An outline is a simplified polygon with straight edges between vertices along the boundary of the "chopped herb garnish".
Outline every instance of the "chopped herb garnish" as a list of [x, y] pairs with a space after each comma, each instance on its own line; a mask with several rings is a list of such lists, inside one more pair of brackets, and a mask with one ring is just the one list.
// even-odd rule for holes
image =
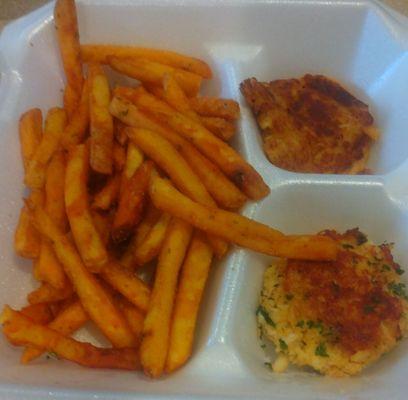
[[390, 271], [391, 269], [389, 265], [385, 264], [383, 264], [382, 267], [382, 271], [383, 271], [387, 270], [385, 271]]
[[367, 238], [366, 235], [359, 231], [358, 231], [356, 239], [357, 240], [357, 244], [360, 245], [361, 245], [367, 242]]
[[305, 323], [304, 320], [301, 320], [297, 322], [296, 327], [301, 327], [302, 328], [303, 327]]
[[405, 299], [408, 300], [408, 296], [406, 292], [405, 293], [406, 287], [407, 286], [403, 283], [395, 283], [393, 282], [388, 284], [388, 288], [393, 294], [397, 296]]
[[266, 310], [260, 305], [259, 305], [256, 311], [256, 315], [258, 316], [261, 315], [264, 319], [266, 323], [274, 327], [276, 327], [276, 325], [272, 319], [270, 317]]
[[403, 273], [405, 272], [398, 264], [395, 270], [395, 272], [399, 275], [405, 274]]
[[286, 294], [286, 296], [285, 296], [288, 301], [292, 300], [294, 296], [293, 294]]
[[345, 243], [341, 245], [343, 246], [342, 247], [346, 249], [353, 249], [354, 247], [354, 246], [350, 244]]
[[281, 350], [283, 351], [287, 351], [288, 347], [286, 343], [283, 339], [279, 338], [279, 345]]
[[315, 355], [323, 357], [328, 357], [328, 356], [325, 344], [324, 343], [320, 343], [316, 348], [315, 351]]

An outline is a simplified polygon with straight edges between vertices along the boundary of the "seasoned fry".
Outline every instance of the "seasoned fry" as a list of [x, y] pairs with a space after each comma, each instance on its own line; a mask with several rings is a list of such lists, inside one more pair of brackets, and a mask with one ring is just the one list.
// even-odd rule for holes
[[82, 91], [80, 100], [78, 105], [75, 109], [70, 116], [69, 121], [62, 135], [61, 140], [61, 144], [66, 150], [73, 146], [81, 143], [84, 139], [87, 133], [89, 124], [89, 109], [90, 83], [88, 78], [84, 83]]
[[109, 178], [109, 179], [104, 187], [97, 193], [95, 195], [93, 199], [92, 206], [93, 209], [104, 210], [108, 210], [112, 205], [116, 203], [119, 194], [120, 184], [121, 178], [120, 180], [120, 175], [116, 174]]
[[159, 253], [163, 243], [170, 220], [170, 215], [164, 212], [156, 223], [147, 234], [142, 242], [135, 248], [134, 253], [134, 261], [137, 265], [141, 266], [147, 263], [155, 258]]
[[20, 139], [21, 151], [23, 161], [24, 169], [27, 170], [28, 165], [34, 154], [41, 140], [42, 134], [42, 114], [41, 110], [37, 108], [33, 108], [21, 115], [19, 122], [19, 135]]
[[43, 283], [39, 288], [35, 290], [28, 294], [27, 299], [30, 304], [49, 303], [67, 299], [73, 294], [73, 290], [72, 286], [68, 283], [63, 289], [56, 289], [47, 283]]
[[195, 96], [198, 94], [203, 78], [196, 74], [159, 63], [140, 58], [134, 59], [124, 59], [113, 57], [109, 57], [109, 64], [113, 69], [130, 77], [138, 80], [144, 83], [160, 85], [165, 74], [171, 74], [188, 96]]
[[191, 57], [187, 56], [171, 51], [147, 48], [112, 45], [81, 45], [81, 54], [84, 62], [96, 62], [105, 64], [109, 63], [109, 58], [112, 56], [119, 58], [131, 59], [138, 58], [142, 58], [185, 70], [199, 75], [209, 80], [212, 76], [212, 72], [209, 66], [204, 61]]
[[170, 333], [169, 346], [166, 363], [166, 371], [170, 373], [182, 366], [187, 361], [191, 354], [198, 313], [204, 289], [208, 276], [213, 254], [211, 248], [199, 232], [195, 232], [182, 267], [175, 300]]
[[92, 169], [97, 172], [104, 174], [111, 174], [112, 170], [113, 148], [113, 120], [111, 114], [109, 113], [110, 91], [108, 80], [103, 70], [99, 64], [89, 64], [90, 82], [90, 164]]
[[104, 245], [93, 223], [89, 209], [87, 189], [87, 183], [89, 171], [89, 151], [87, 145], [76, 145], [69, 153], [66, 171], [65, 186], [65, 200], [66, 210], [74, 239], [85, 265], [94, 272], [99, 272], [103, 266], [108, 260], [108, 255]]
[[[200, 153], [196, 148], [184, 139], [180, 137], [177, 133], [150, 118], [141, 112], [132, 104], [128, 101], [122, 98], [115, 97], [112, 101], [110, 107], [111, 113], [128, 125], [140, 128], [149, 129], [159, 133], [174, 145], [190, 165], [206, 187], [209, 192], [219, 205], [224, 208], [231, 209], [238, 209], [245, 203], [246, 199], [245, 195], [230, 181], [226, 177], [217, 166]], [[131, 95], [133, 90], [123, 90], [124, 88], [117, 89], [116, 93], [129, 99], [132, 99], [125, 94]]]
[[216, 117], [200, 117], [200, 121], [203, 126], [214, 134], [219, 138], [225, 141], [230, 140], [234, 135], [236, 130], [233, 122], [227, 120], [222, 118]]
[[337, 244], [332, 240], [323, 236], [285, 236], [280, 232], [260, 223], [230, 212], [218, 209], [212, 209], [192, 201], [174, 188], [169, 181], [154, 175], [150, 182], [149, 194], [156, 207], [174, 216], [182, 219], [194, 226], [206, 232], [217, 235], [236, 244], [256, 251], [274, 256], [285, 258], [317, 260], [335, 260], [337, 253]]
[[152, 292], [148, 311], [144, 322], [143, 331], [143, 337], [140, 349], [140, 358], [143, 369], [146, 374], [153, 377], [159, 377], [162, 373], [164, 369], [168, 348], [171, 316], [176, 289], [178, 273], [184, 258], [190, 239], [192, 230], [190, 225], [176, 218], [171, 221], [166, 238], [160, 253]]
[[118, 263], [111, 261], [103, 269], [100, 274], [102, 278], [119, 292], [133, 304], [142, 311], [146, 311], [149, 303], [150, 295], [150, 289], [143, 281], [130, 271], [120, 266]]
[[35, 323], [20, 313], [11, 309], [9, 306], [5, 306], [0, 317], [0, 321], [3, 325], [3, 332], [8, 339], [13, 345], [22, 346], [30, 345], [38, 348], [42, 348], [50, 352], [54, 352], [57, 356], [77, 363], [84, 366], [96, 368], [113, 368], [134, 370], [139, 368], [139, 356], [137, 350], [128, 348], [118, 349], [114, 349], [98, 348], [88, 343], [83, 343], [66, 337], [54, 330], [44, 326]]
[[78, 95], [73, 87], [67, 83], [64, 90], [63, 101], [63, 107], [66, 113], [68, 118], [71, 119], [75, 112], [78, 106], [78, 101], [81, 101], [78, 99]]
[[106, 213], [103, 214], [95, 210], [91, 210], [91, 215], [93, 223], [100, 236], [102, 241], [106, 247], [109, 241], [112, 222], [112, 220], [111, 215], [110, 215]]
[[133, 143], [129, 143], [127, 148], [126, 161], [123, 172], [122, 184], [120, 185], [123, 186], [128, 184], [128, 180], [132, 178], [137, 169], [142, 165], [144, 158], [143, 154], [137, 146]]
[[150, 177], [153, 167], [153, 163], [150, 161], [145, 161], [134, 173], [133, 175], [122, 188], [119, 198], [118, 206], [114, 218], [111, 236], [114, 242], [119, 243], [129, 238], [136, 224], [140, 221], [147, 191]]
[[81, 95], [83, 83], [82, 64], [80, 52], [79, 35], [76, 10], [75, 4], [75, 0], [57, 0], [55, 5], [54, 14], [54, 18], [58, 42], [64, 69], [70, 93], [65, 96], [75, 100], [68, 100], [71, 108], [73, 104], [78, 105]]
[[124, 131], [126, 127], [126, 125], [124, 123], [117, 119], [114, 119], [114, 134], [116, 141], [120, 144], [118, 145], [124, 146], [126, 145], [128, 138], [125, 132]]
[[53, 314], [50, 307], [48, 303], [39, 303], [37, 304], [31, 304], [26, 306], [19, 311], [21, 313], [25, 316], [29, 318], [36, 323], [43, 324], [41, 325], [48, 324], [53, 318]]
[[166, 104], [148, 93], [145, 89], [139, 87], [133, 90], [132, 99], [139, 108], [149, 113], [160, 121], [169, 125], [184, 137], [193, 143], [200, 151], [221, 168], [240, 189], [252, 199], [256, 200], [264, 197], [269, 193], [269, 189], [261, 177], [252, 166], [247, 163], [237, 152], [224, 142], [215, 136], [200, 124], [176, 111]]
[[240, 114], [240, 108], [238, 102], [231, 99], [224, 99], [213, 97], [208, 97], [205, 96], [201, 97], [190, 98], [190, 107], [198, 114], [202, 116], [209, 117], [217, 117], [222, 118], [233, 121], [239, 118]]
[[114, 168], [116, 172], [118, 172], [122, 171], [126, 163], [126, 149], [122, 146], [116, 142], [114, 142], [113, 149], [113, 158]]
[[44, 132], [41, 141], [29, 163], [25, 176], [25, 184], [32, 189], [39, 189], [44, 186], [46, 169], [48, 163], [59, 144], [62, 133], [66, 124], [66, 114], [64, 110], [59, 108], [53, 108], [49, 110], [46, 118]]
[[33, 216], [36, 228], [53, 243], [54, 251], [62, 264], [86, 312], [115, 347], [121, 348], [126, 347], [133, 347], [136, 343], [135, 338], [123, 316], [114, 306], [111, 298], [103, 289], [96, 279], [88, 270], [83, 263], [76, 249], [70, 241], [53, 222], [49, 216], [39, 207], [34, 207]]
[[[65, 336], [69, 336], [85, 324], [89, 319], [79, 300], [76, 300], [61, 310], [58, 314], [48, 325], [49, 328]], [[29, 362], [42, 355], [45, 350], [28, 346], [22, 354], [21, 361], [24, 365]], [[23, 309], [21, 312], [24, 314]]]

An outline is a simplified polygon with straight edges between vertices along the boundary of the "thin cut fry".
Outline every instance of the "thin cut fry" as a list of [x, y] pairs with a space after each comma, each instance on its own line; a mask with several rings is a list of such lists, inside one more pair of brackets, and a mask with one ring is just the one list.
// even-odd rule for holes
[[202, 125], [214, 134], [219, 138], [225, 141], [229, 141], [234, 135], [236, 130], [233, 122], [227, 120], [223, 118], [215, 117], [200, 117], [200, 121]]
[[127, 142], [128, 138], [124, 130], [126, 127], [127, 126], [120, 121], [121, 120], [115, 119], [114, 120], [114, 135], [116, 140], [121, 146], [125, 146]]
[[78, 99], [78, 95], [73, 87], [68, 82], [64, 89], [63, 102], [63, 106], [68, 118], [71, 119], [75, 112], [78, 106], [78, 101], [81, 101]]
[[165, 74], [172, 74], [174, 78], [179, 84], [188, 96], [196, 96], [199, 92], [202, 81], [202, 77], [196, 74], [184, 70], [178, 69], [159, 63], [140, 58], [136, 59], [124, 59], [113, 57], [109, 57], [109, 64], [113, 69], [130, 77], [138, 80], [144, 83], [160, 85]]
[[161, 250], [155, 276], [155, 280], [153, 288], [148, 311], [144, 322], [143, 331], [143, 337], [140, 349], [140, 356], [143, 369], [146, 374], [153, 377], [158, 377], [162, 374], [165, 364], [168, 349], [170, 324], [179, 270], [183, 261], [191, 236], [192, 230], [190, 225], [176, 218], [171, 221], [165, 241]]
[[127, 180], [131, 179], [137, 169], [141, 166], [144, 159], [143, 153], [140, 150], [134, 143], [129, 143], [127, 148], [126, 161], [123, 172], [123, 176], [124, 182], [120, 186], [127, 185]]
[[256, 251], [274, 256], [285, 258], [317, 260], [335, 260], [337, 253], [337, 244], [329, 238], [322, 236], [285, 236], [280, 232], [260, 223], [230, 212], [219, 209], [212, 209], [192, 201], [174, 188], [169, 181], [153, 175], [150, 182], [149, 194], [156, 207], [177, 217], [206, 232], [217, 235], [236, 244]]
[[20, 139], [21, 151], [23, 161], [24, 169], [26, 170], [30, 161], [32, 158], [41, 140], [42, 134], [42, 115], [41, 110], [37, 108], [33, 108], [21, 115], [19, 122], [19, 135]]
[[73, 290], [72, 286], [68, 283], [63, 289], [56, 289], [47, 283], [43, 283], [39, 288], [35, 290], [28, 294], [27, 299], [30, 304], [47, 303], [59, 301], [64, 300], [68, 298], [73, 294]]
[[231, 99], [224, 99], [213, 97], [208, 97], [205, 96], [201, 97], [190, 98], [190, 104], [191, 108], [198, 114], [202, 116], [209, 117], [217, 117], [222, 118], [233, 121], [239, 118], [240, 114], [240, 108], [238, 102]]
[[81, 45], [81, 51], [83, 62], [96, 62], [105, 64], [109, 63], [109, 57], [113, 56], [119, 58], [131, 59], [136, 58], [142, 58], [161, 63], [177, 68], [183, 69], [192, 72], [201, 76], [209, 80], [212, 76], [212, 72], [209, 66], [204, 61], [171, 51], [147, 48], [125, 46], [109, 45]]
[[[61, 310], [55, 318], [48, 324], [48, 328], [60, 333], [64, 336], [69, 336], [85, 324], [89, 319], [79, 300], [76, 300]], [[42, 355], [45, 350], [33, 347], [27, 347], [23, 353], [20, 361], [25, 364]]]
[[109, 179], [104, 187], [97, 193], [95, 195], [93, 199], [92, 206], [93, 209], [104, 210], [108, 210], [112, 205], [116, 203], [119, 194], [120, 184], [120, 174], [116, 174], [109, 178]]
[[25, 316], [29, 318], [36, 323], [43, 324], [41, 325], [48, 324], [53, 318], [53, 314], [50, 307], [48, 303], [39, 303], [37, 304], [31, 304], [26, 306], [19, 311], [21, 313]]
[[59, 144], [62, 133], [66, 124], [66, 114], [64, 110], [59, 108], [53, 108], [49, 110], [46, 118], [44, 132], [41, 141], [29, 163], [25, 176], [25, 184], [32, 189], [39, 189], [44, 186], [46, 169], [48, 163]]
[[139, 356], [137, 350], [128, 348], [118, 349], [114, 349], [98, 348], [88, 343], [83, 343], [64, 336], [52, 329], [35, 323], [28, 318], [6, 306], [3, 311], [0, 317], [0, 321], [3, 325], [3, 332], [8, 339], [13, 345], [22, 346], [30, 345], [35, 347], [42, 348], [50, 352], [54, 352], [57, 356], [77, 363], [84, 366], [96, 368], [113, 368], [134, 370], [139, 368]]
[[78, 145], [70, 150], [67, 165], [65, 183], [65, 200], [66, 210], [74, 239], [85, 265], [93, 271], [98, 272], [108, 260], [108, 255], [104, 245], [93, 223], [89, 208], [87, 189], [87, 184], [89, 169], [89, 151], [87, 145]]
[[110, 216], [107, 212], [103, 214], [95, 210], [91, 210], [91, 215], [93, 223], [100, 236], [102, 241], [105, 246], [107, 246], [110, 238], [110, 234], [112, 222], [111, 214]]
[[198, 312], [204, 289], [208, 276], [213, 254], [211, 248], [199, 232], [195, 232], [182, 267], [175, 301], [170, 333], [169, 348], [166, 363], [166, 371], [170, 373], [182, 366], [187, 361], [191, 354]]
[[92, 169], [97, 172], [104, 174], [111, 174], [112, 170], [113, 148], [113, 120], [111, 115], [108, 110], [110, 101], [110, 90], [108, 80], [101, 66], [97, 64], [89, 64], [90, 82], [90, 163]]

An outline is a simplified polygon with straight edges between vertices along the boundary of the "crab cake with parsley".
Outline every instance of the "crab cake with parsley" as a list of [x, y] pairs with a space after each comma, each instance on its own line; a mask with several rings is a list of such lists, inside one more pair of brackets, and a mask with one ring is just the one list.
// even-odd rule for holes
[[340, 249], [337, 261], [331, 262], [317, 262], [297, 260], [283, 260], [266, 269], [257, 315], [259, 325], [262, 335], [272, 341], [279, 355], [272, 368], [278, 372], [284, 370], [289, 363], [301, 366], [309, 366], [326, 375], [337, 377], [354, 375], [392, 349], [400, 339], [408, 335], [408, 297], [405, 285], [400, 279], [403, 271], [398, 264], [394, 262], [391, 252], [392, 244], [373, 245], [357, 228], [340, 235], [334, 231], [325, 231], [321, 233], [338, 241]]

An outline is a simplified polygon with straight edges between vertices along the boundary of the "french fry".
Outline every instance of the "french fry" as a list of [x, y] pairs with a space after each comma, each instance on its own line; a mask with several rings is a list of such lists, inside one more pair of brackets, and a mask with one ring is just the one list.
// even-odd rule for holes
[[110, 261], [101, 272], [100, 275], [108, 284], [114, 288], [126, 298], [134, 305], [142, 311], [146, 311], [147, 310], [150, 298], [150, 289], [145, 283], [132, 272], [124, 268], [116, 262]]
[[113, 149], [113, 158], [114, 168], [116, 172], [118, 172], [122, 171], [126, 163], [126, 149], [118, 143], [114, 142]]
[[98, 232], [101, 239], [104, 245], [107, 246], [109, 241], [112, 222], [111, 216], [108, 214], [102, 214], [99, 212], [95, 210], [91, 210], [91, 215], [93, 223], [95, 227]]
[[110, 297], [98, 282], [96, 278], [86, 268], [73, 244], [53, 222], [51, 218], [47, 215], [41, 207], [34, 207], [33, 211], [33, 220], [37, 229], [52, 242], [55, 253], [64, 267], [65, 272], [70, 280], [86, 312], [115, 347], [120, 348], [135, 346], [136, 342], [135, 338], [122, 314], [116, 309]]
[[202, 77], [196, 74], [184, 70], [178, 69], [159, 63], [140, 58], [134, 59], [124, 59], [113, 57], [109, 57], [109, 65], [115, 70], [125, 75], [138, 80], [144, 83], [160, 85], [165, 74], [172, 74], [174, 78], [179, 84], [188, 96], [196, 96], [199, 92], [202, 81]]
[[215, 234], [233, 243], [259, 252], [278, 257], [298, 259], [321, 260], [335, 260], [337, 253], [337, 244], [329, 238], [322, 236], [302, 235], [285, 236], [280, 232], [260, 223], [240, 215], [219, 209], [209, 208], [191, 200], [182, 194], [167, 180], [152, 174], [149, 190], [150, 197], [156, 207], [174, 216], [184, 220], [194, 226], [208, 233]]
[[89, 151], [87, 145], [81, 144], [71, 149], [68, 158], [65, 181], [65, 200], [66, 210], [74, 239], [85, 265], [93, 272], [99, 272], [103, 266], [108, 260], [108, 255], [105, 247], [93, 223], [89, 208], [87, 188], [87, 183], [89, 171]]
[[147, 234], [143, 241], [134, 250], [134, 261], [136, 265], [141, 266], [149, 262], [155, 258], [159, 253], [163, 243], [170, 220], [170, 215], [164, 212], [156, 223]]
[[112, 205], [116, 203], [119, 194], [120, 184], [120, 174], [116, 174], [109, 178], [109, 179], [104, 187], [97, 193], [94, 196], [92, 204], [92, 208], [98, 210], [108, 210]]
[[40, 287], [28, 294], [27, 299], [30, 305], [34, 304], [55, 302], [67, 299], [73, 294], [73, 290], [72, 286], [68, 283], [63, 289], [56, 289], [47, 283], [42, 283]]
[[191, 354], [198, 313], [203, 293], [209, 272], [213, 254], [211, 248], [199, 232], [195, 232], [181, 270], [174, 306], [170, 332], [169, 347], [166, 363], [166, 371], [169, 373], [181, 367], [189, 358]]
[[125, 132], [124, 131], [126, 127], [126, 125], [119, 120], [118, 119], [114, 119], [114, 134], [115, 138], [119, 145], [124, 146], [126, 145], [128, 138]]
[[229, 141], [234, 135], [236, 130], [233, 122], [227, 120], [223, 118], [215, 117], [200, 117], [200, 121], [203, 126], [210, 131], [219, 138], [225, 141]]
[[166, 238], [160, 253], [152, 292], [148, 310], [144, 323], [143, 330], [143, 336], [140, 348], [140, 358], [143, 369], [146, 374], [152, 377], [159, 377], [162, 373], [164, 369], [168, 349], [171, 318], [178, 277], [178, 273], [184, 258], [190, 240], [192, 229], [190, 225], [176, 218], [171, 221]]
[[192, 145], [175, 132], [150, 118], [141, 112], [130, 102], [133, 91], [126, 88], [116, 88], [117, 95], [126, 96], [127, 100], [123, 98], [115, 97], [112, 101], [110, 107], [111, 113], [130, 126], [152, 130], [159, 133], [173, 144], [190, 165], [206, 187], [209, 192], [220, 206], [227, 209], [238, 209], [245, 203], [246, 199], [245, 195], [230, 181], [226, 177], [216, 165], [204, 156]]
[[47, 350], [54, 353], [59, 357], [72, 361], [84, 366], [95, 368], [112, 368], [134, 370], [139, 368], [139, 358], [137, 349], [124, 348], [120, 349], [114, 349], [98, 348], [88, 343], [79, 342], [71, 338], [66, 337], [54, 330], [44, 326], [35, 323], [20, 313], [13, 310], [6, 305], [0, 317], [0, 321], [3, 325], [3, 333], [13, 345], [20, 346], [25, 346], [29, 345]]
[[110, 101], [110, 90], [107, 78], [103, 70], [99, 64], [89, 64], [90, 84], [90, 164], [92, 169], [98, 173], [107, 174], [111, 174], [112, 170], [113, 132], [113, 120], [111, 115], [108, 110]]
[[78, 101], [80, 101], [80, 99], [78, 99], [78, 95], [73, 87], [68, 83], [65, 87], [64, 91], [63, 100], [63, 107], [66, 113], [68, 118], [71, 119], [75, 112], [78, 106]]
[[[75, 300], [61, 310], [53, 320], [47, 324], [49, 328], [65, 336], [69, 336], [85, 324], [89, 319], [79, 300]], [[44, 350], [29, 346], [24, 351], [21, 358], [21, 363], [26, 364], [43, 354]], [[23, 309], [21, 312], [24, 314]]]
[[65, 97], [70, 98], [69, 103], [71, 109], [74, 105], [78, 105], [81, 95], [83, 83], [82, 64], [80, 52], [79, 35], [77, 20], [77, 16], [75, 4], [75, 0], [57, 0], [54, 9], [54, 17], [57, 35], [58, 43], [62, 59], [64, 69], [67, 80], [67, 84], [69, 93]]
[[32, 320], [36, 323], [38, 323], [42, 325], [47, 324], [53, 319], [53, 314], [50, 307], [48, 303], [40, 303], [36, 304], [31, 304], [26, 306], [19, 311], [21, 313]]
[[209, 66], [204, 61], [191, 57], [187, 56], [171, 51], [147, 48], [113, 45], [81, 45], [81, 54], [84, 62], [96, 62], [105, 64], [109, 63], [109, 57], [113, 56], [119, 58], [131, 59], [136, 58], [142, 58], [161, 63], [195, 73], [207, 79], [212, 78], [212, 72]]
[[32, 189], [39, 189], [43, 187], [45, 182], [46, 166], [60, 143], [60, 139], [66, 123], [66, 114], [64, 110], [59, 108], [53, 108], [49, 110], [46, 118], [44, 132], [41, 141], [29, 163], [25, 176], [25, 184]]
[[114, 217], [111, 236], [114, 242], [119, 243], [129, 238], [134, 228], [140, 220], [148, 188], [149, 181], [153, 165], [152, 161], [145, 161], [134, 173], [133, 175], [123, 187], [120, 194], [117, 209]]
[[133, 90], [132, 100], [141, 110], [149, 113], [163, 123], [167, 124], [196, 146], [202, 153], [219, 166], [222, 171], [250, 198], [256, 200], [263, 198], [269, 193], [269, 189], [261, 177], [252, 166], [247, 163], [236, 151], [223, 141], [215, 136], [200, 124], [173, 109], [165, 103], [150, 95], [143, 87], [139, 87]]
[[213, 97], [208, 97], [204, 96], [202, 97], [196, 97], [190, 99], [190, 106], [195, 112], [201, 116], [210, 117], [216, 117], [223, 118], [228, 120], [233, 121], [239, 118], [240, 114], [240, 108], [238, 102], [231, 99], [224, 99]]
[[33, 108], [21, 115], [19, 122], [19, 135], [20, 139], [21, 151], [24, 169], [27, 170], [28, 165], [34, 154], [41, 140], [42, 134], [42, 114], [41, 110], [37, 108]]
[[128, 180], [130, 180], [138, 168], [142, 165], [144, 158], [143, 154], [137, 146], [133, 143], [129, 143], [127, 148], [126, 161], [124, 166], [122, 182], [121, 186], [128, 185]]
[[61, 138], [61, 144], [66, 150], [73, 146], [81, 143], [85, 139], [88, 129], [90, 116], [89, 115], [89, 107], [90, 85], [89, 78], [84, 83], [79, 103], [70, 116], [67, 126], [65, 128]]

